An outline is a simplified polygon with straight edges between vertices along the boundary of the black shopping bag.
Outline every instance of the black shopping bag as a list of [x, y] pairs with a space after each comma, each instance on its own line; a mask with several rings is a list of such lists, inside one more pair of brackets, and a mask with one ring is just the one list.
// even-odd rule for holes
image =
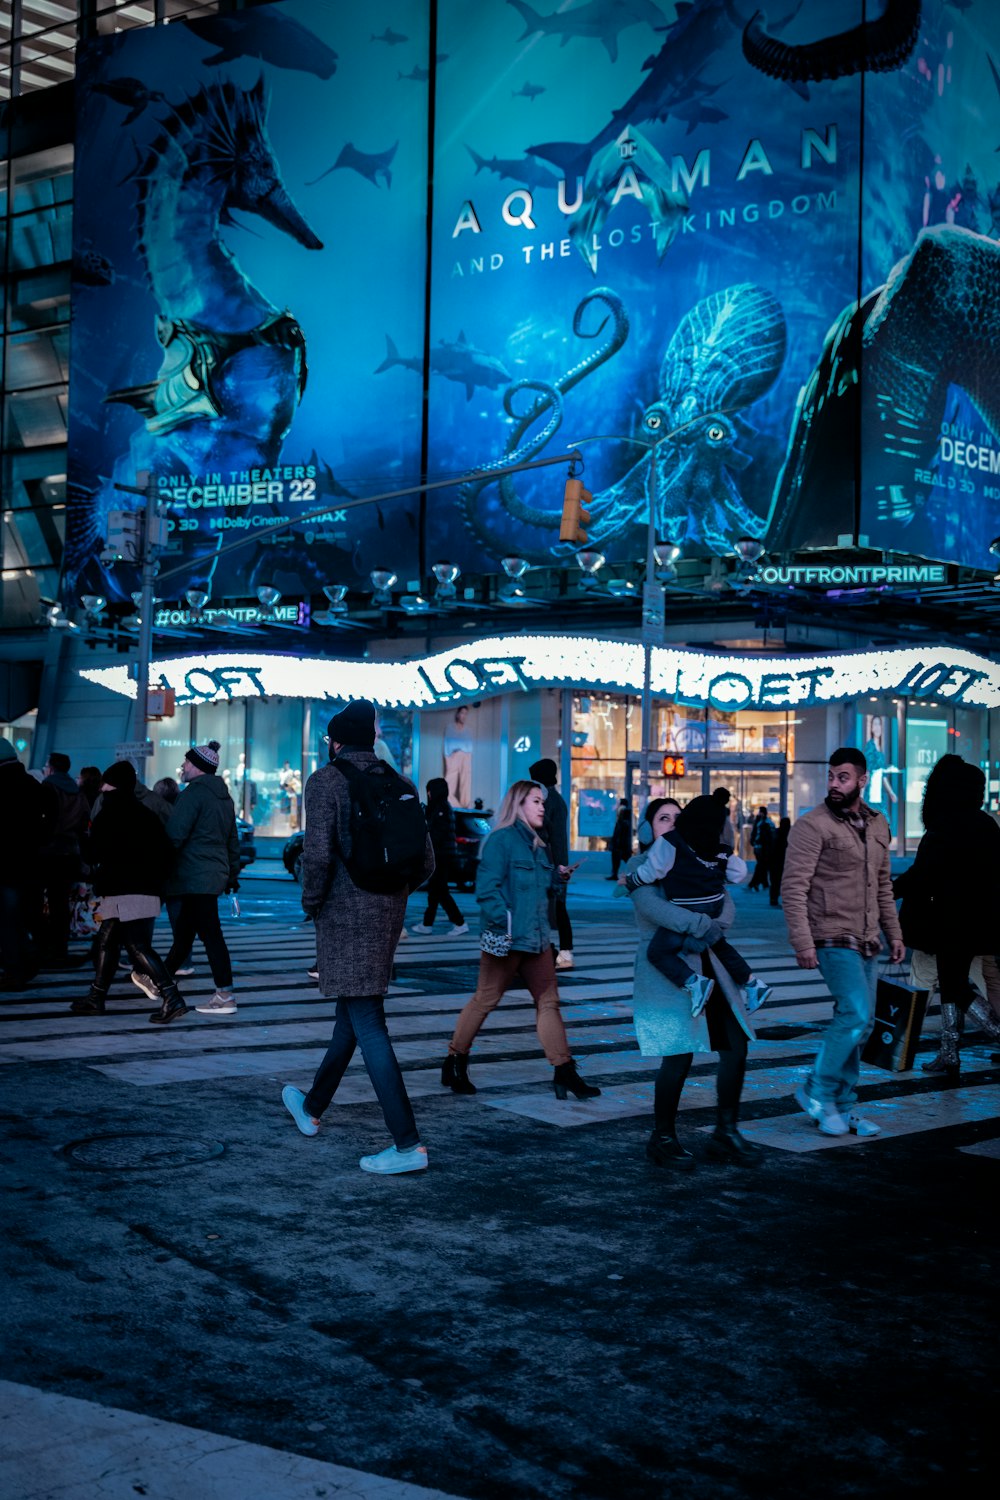
[[870, 1065], [890, 1071], [907, 1071], [912, 1068], [927, 1006], [928, 993], [909, 984], [901, 970], [892, 978], [878, 978], [874, 1028], [862, 1050], [861, 1059]]

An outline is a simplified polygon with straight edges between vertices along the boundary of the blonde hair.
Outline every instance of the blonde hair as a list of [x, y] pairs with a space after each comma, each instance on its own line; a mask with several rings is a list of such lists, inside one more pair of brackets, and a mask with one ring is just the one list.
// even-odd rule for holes
[[523, 804], [532, 790], [541, 790], [540, 783], [532, 780], [519, 780], [512, 784], [502, 799], [493, 824], [493, 831], [506, 827], [514, 826], [522, 816]]

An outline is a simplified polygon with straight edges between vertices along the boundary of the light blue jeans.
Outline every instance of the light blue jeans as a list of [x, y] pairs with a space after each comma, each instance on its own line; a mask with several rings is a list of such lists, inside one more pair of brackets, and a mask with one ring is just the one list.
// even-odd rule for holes
[[833, 1016], [827, 1028], [807, 1086], [809, 1095], [825, 1104], [832, 1104], [843, 1114], [856, 1103], [861, 1049], [873, 1029], [877, 981], [877, 958], [863, 958], [858, 951], [847, 948], [819, 948], [817, 952], [819, 968], [833, 997]]

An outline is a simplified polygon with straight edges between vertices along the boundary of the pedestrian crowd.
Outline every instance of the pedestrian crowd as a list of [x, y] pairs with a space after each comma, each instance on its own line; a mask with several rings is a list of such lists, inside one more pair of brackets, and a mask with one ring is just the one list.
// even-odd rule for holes
[[[843, 746], [830, 756], [826, 799], [792, 824], [759, 807], [749, 836], [756, 863], [747, 889], [769, 889], [772, 905], [781, 903], [797, 964], [821, 972], [834, 1003], [816, 1059], [794, 1097], [822, 1134], [874, 1137], [881, 1127], [857, 1107], [861, 1053], [874, 1025], [882, 944], [895, 965], [913, 948], [915, 966], [940, 987], [943, 1022], [939, 1052], [924, 1071], [957, 1077], [959, 1036], [966, 1016], [999, 1038], [998, 1014], [969, 980], [973, 967], [999, 987], [1000, 827], [984, 810], [985, 775], [954, 754], [941, 758], [928, 778], [923, 805], [924, 835], [911, 870], [891, 881], [889, 824], [863, 800], [868, 765], [861, 750]], [[70, 1008], [77, 1015], [102, 1015], [124, 952], [136, 986], [157, 1003], [149, 1021], [165, 1025], [188, 1012], [178, 982], [189, 974], [195, 938], [204, 945], [216, 991], [198, 1010], [213, 1017], [237, 1013], [232, 966], [219, 918], [219, 896], [239, 889], [240, 861], [234, 804], [218, 771], [218, 743], [190, 747], [184, 760], [181, 788], [168, 778], [147, 790], [128, 761], [71, 776], [68, 756], [52, 753], [40, 785], [23, 770], [7, 740], [0, 739], [0, 812], [19, 858], [7, 860], [0, 885], [0, 941], [6, 990], [24, 988], [42, 968], [68, 966], [70, 892], [85, 874], [96, 895], [93, 982]], [[315, 926], [317, 982], [337, 1004], [332, 1038], [308, 1091], [286, 1085], [281, 1099], [302, 1135], [314, 1137], [358, 1048], [391, 1136], [391, 1145], [359, 1162], [363, 1170], [384, 1175], [422, 1171], [428, 1160], [386, 1024], [384, 1004], [411, 894], [424, 888], [428, 905], [412, 934], [428, 936], [442, 908], [452, 937], [469, 930], [448, 886], [457, 852], [448, 781], [432, 779], [422, 807], [416, 787], [376, 752], [376, 709], [363, 699], [348, 704], [328, 725], [329, 760], [306, 783], [301, 905]], [[633, 1018], [640, 1054], [659, 1059], [647, 1156], [658, 1166], [688, 1171], [696, 1162], [676, 1131], [682, 1093], [695, 1053], [718, 1053], [716, 1121], [706, 1151], [715, 1160], [752, 1167], [762, 1152], [737, 1128], [753, 1018], [772, 993], [729, 937], [736, 911], [730, 888], [747, 880], [748, 866], [735, 850], [726, 788], [681, 805], [671, 797], [654, 797], [643, 812], [634, 855], [630, 807], [620, 802], [610, 846], [615, 894], [630, 897], [640, 938], [634, 969]], [[554, 760], [542, 759], [507, 790], [481, 854], [476, 883], [481, 948], [476, 989], [459, 1016], [441, 1068], [441, 1084], [457, 1095], [474, 1095], [469, 1057], [484, 1022], [515, 984], [528, 990], [556, 1099], [594, 1100], [602, 1091], [582, 1076], [568, 1046], [557, 975], [574, 964], [567, 891], [577, 866], [569, 863], [569, 819]], [[165, 903], [173, 937], [165, 957], [154, 946], [154, 922]]]

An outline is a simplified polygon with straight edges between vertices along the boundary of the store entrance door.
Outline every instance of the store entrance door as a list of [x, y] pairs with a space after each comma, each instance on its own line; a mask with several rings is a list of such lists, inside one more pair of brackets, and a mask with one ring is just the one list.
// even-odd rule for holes
[[[684, 756], [684, 777], [664, 778], [661, 772], [662, 757], [658, 754], [651, 769], [651, 797], [671, 796], [685, 803], [698, 794], [710, 794], [715, 788], [725, 786], [731, 794], [729, 809], [737, 839], [737, 852], [748, 858], [750, 826], [758, 807], [766, 806], [774, 823], [787, 814], [787, 761], [783, 754], [762, 755], [716, 754], [709, 756]], [[635, 804], [641, 777], [641, 756], [633, 751], [627, 758], [626, 774], [627, 778], [626, 794], [637, 816], [642, 812]]]

